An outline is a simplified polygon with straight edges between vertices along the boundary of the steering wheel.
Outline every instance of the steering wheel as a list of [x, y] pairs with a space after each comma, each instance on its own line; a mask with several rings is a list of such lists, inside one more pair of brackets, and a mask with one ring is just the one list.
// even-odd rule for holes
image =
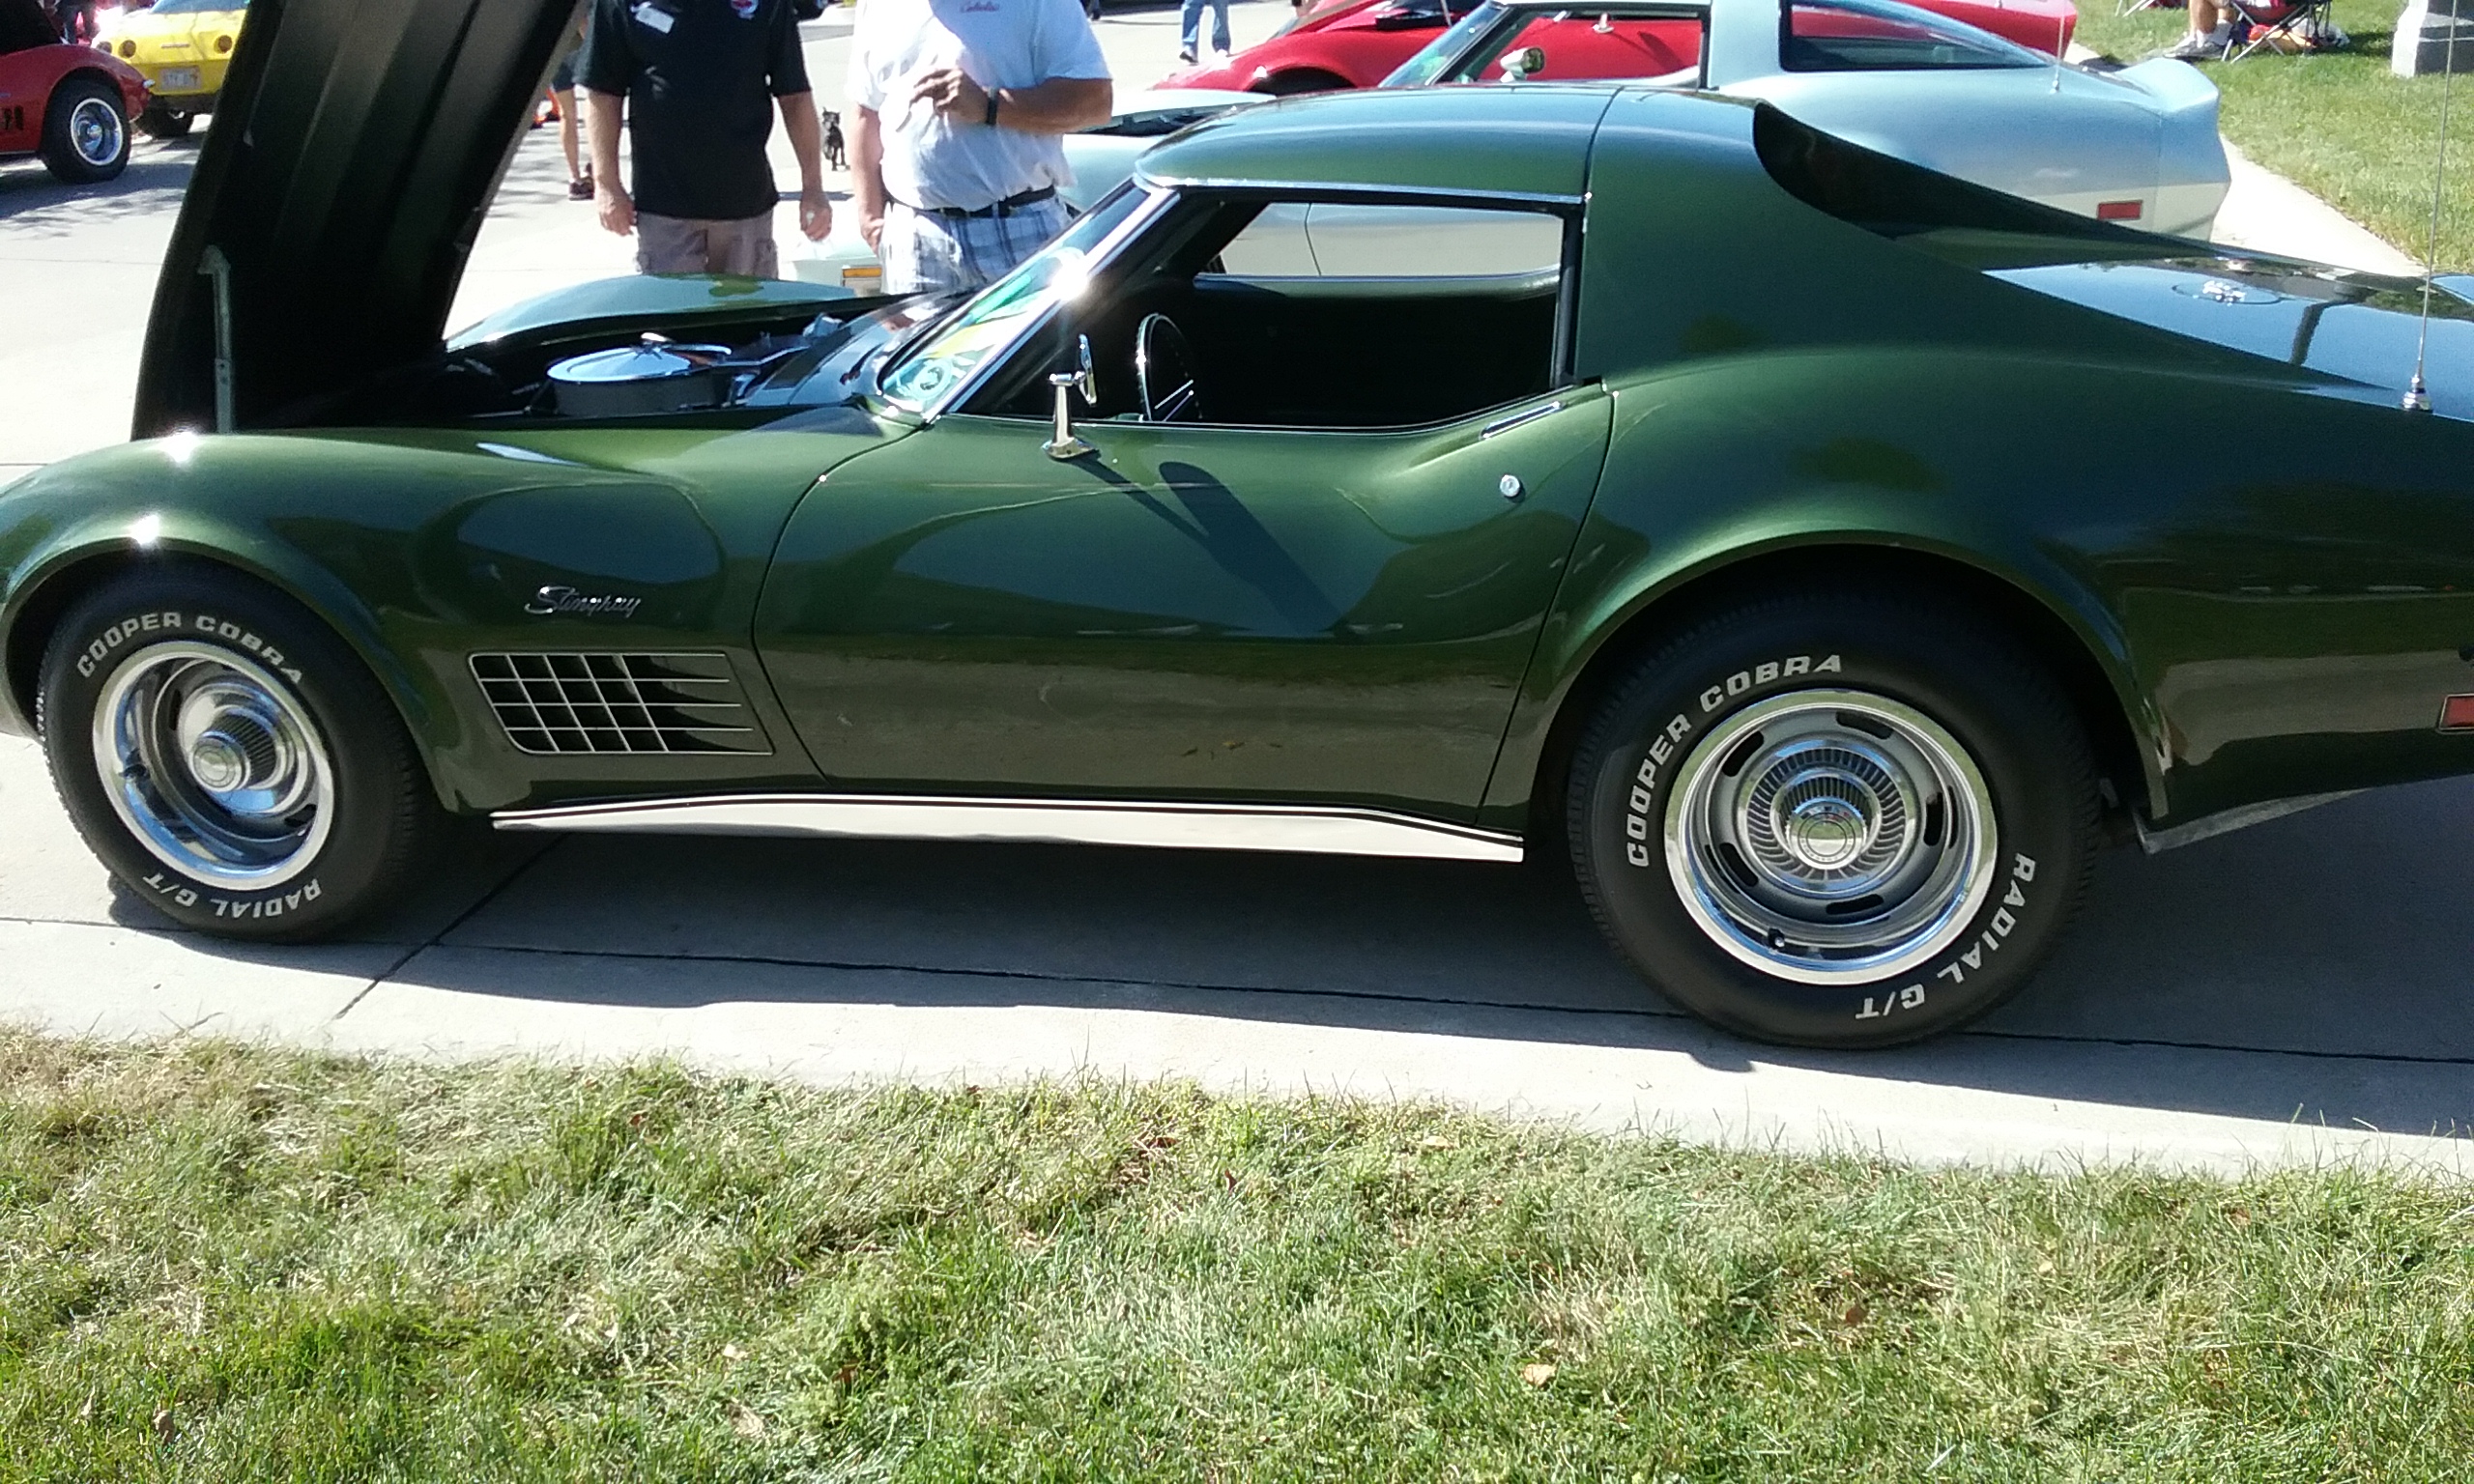
[[1153, 313], [1141, 320], [1136, 332], [1135, 362], [1136, 380], [1145, 420], [1160, 423], [1201, 420], [1199, 390], [1191, 345], [1176, 325], [1165, 314]]

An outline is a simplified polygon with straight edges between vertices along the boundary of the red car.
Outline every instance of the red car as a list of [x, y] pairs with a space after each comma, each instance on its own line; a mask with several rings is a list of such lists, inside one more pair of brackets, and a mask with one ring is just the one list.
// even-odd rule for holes
[[[1219, 65], [1198, 67], [1168, 74], [1158, 87], [1253, 91], [1277, 96], [1375, 86], [1477, 5], [1477, 0], [1334, 0], [1306, 10], [1299, 18], [1268, 41], [1234, 54]], [[2063, 50], [2075, 29], [2076, 12], [2071, 0], [1910, 0], [1922, 8], [2050, 54]]]
[[91, 47], [62, 43], [41, 0], [0, 0], [0, 158], [38, 154], [55, 177], [70, 184], [110, 181], [126, 168], [130, 146], [129, 122], [147, 105], [148, 88], [142, 76], [131, 67]]

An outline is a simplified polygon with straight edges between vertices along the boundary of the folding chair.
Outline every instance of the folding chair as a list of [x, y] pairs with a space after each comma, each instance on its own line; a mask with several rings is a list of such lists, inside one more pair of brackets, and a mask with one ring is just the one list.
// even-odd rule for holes
[[[2338, 33], [2332, 18], [2333, 0], [2229, 0], [2230, 8], [2242, 21], [2229, 38], [2225, 60], [2238, 61], [2285, 37], [2298, 43], [2290, 50], [2304, 51], [2323, 49], [2322, 37]], [[2247, 45], [2238, 39], [2248, 36]]]

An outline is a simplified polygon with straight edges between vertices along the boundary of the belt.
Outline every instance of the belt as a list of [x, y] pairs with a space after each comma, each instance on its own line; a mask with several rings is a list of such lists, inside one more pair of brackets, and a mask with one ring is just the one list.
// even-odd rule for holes
[[1016, 212], [1053, 199], [1056, 193], [1054, 187], [1043, 187], [1008, 197], [985, 208], [970, 210], [952, 207], [917, 207], [906, 202], [898, 203], [918, 214], [951, 219], [976, 219], [1006, 216]]

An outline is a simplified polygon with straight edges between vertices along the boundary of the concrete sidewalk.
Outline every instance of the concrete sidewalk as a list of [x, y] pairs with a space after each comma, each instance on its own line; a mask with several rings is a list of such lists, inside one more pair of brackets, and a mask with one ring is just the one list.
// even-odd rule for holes
[[2351, 1158], [2474, 1174], [2474, 1114], [2473, 873], [2474, 783], [2372, 795], [2158, 858], [2109, 856], [2080, 928], [2030, 991], [1977, 1031], [1918, 1048], [1858, 1056], [1779, 1052], [1711, 1033], [1655, 999], [1605, 950], [1568, 885], [1548, 869], [1063, 847], [647, 838], [534, 843], [485, 835], [417, 900], [351, 942], [307, 948], [247, 949], [173, 930], [143, 902], [115, 889], [60, 813], [32, 745], [0, 740], [0, 1014], [67, 1033], [237, 1035], [329, 1049], [436, 1056], [521, 1053], [585, 1060], [671, 1053], [697, 1065], [831, 1081], [901, 1077], [951, 1084], [1068, 1073], [1191, 1077], [1214, 1089], [1430, 1098], [1606, 1129], [1654, 1128], [1704, 1139], [2054, 1168], [2115, 1159], [2216, 1171]]

